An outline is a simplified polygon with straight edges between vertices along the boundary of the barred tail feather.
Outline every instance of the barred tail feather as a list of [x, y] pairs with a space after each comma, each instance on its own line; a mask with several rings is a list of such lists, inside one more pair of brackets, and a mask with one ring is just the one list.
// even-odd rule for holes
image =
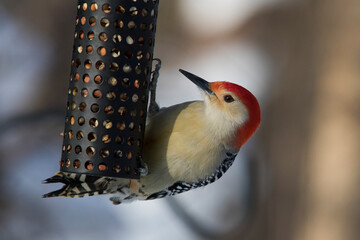
[[60, 189], [43, 195], [43, 198], [56, 197], [66, 197], [77, 198], [98, 195], [102, 194], [106, 194], [110, 192], [109, 188], [109, 184], [112, 180], [111, 178], [103, 177], [89, 176], [84, 174], [66, 173], [62, 172], [58, 172], [52, 177], [47, 179], [42, 183], [62, 183], [65, 185]]

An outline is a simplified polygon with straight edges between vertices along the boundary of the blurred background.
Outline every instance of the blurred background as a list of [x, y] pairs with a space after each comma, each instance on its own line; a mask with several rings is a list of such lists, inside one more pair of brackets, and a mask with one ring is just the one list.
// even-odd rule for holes
[[41, 181], [56, 172], [61, 154], [62, 137], [58, 134], [63, 130], [77, 1], [43, 0], [1, 0], [0, 7], [0, 239], [176, 239], [323, 240], [354, 240], [360, 237], [360, 60], [360, 2], [356, 0], [195, 0], [160, 1], [155, 51], [155, 57], [161, 58], [163, 63], [158, 86], [158, 102], [164, 106], [201, 98], [198, 89], [177, 71], [180, 67], [211, 81], [225, 80], [240, 84], [252, 91], [259, 101], [262, 109], [262, 124], [255, 136], [243, 147], [234, 164], [222, 179], [207, 187], [182, 194], [173, 198], [113, 206], [106, 196], [83, 199], [42, 199], [41, 195], [57, 187], [42, 185]]

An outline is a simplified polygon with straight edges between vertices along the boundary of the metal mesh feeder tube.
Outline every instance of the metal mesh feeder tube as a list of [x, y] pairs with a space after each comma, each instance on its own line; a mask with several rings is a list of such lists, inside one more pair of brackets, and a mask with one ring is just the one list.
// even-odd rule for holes
[[79, 0], [77, 7], [77, 14], [74, 38], [74, 45], [69, 86], [62, 155], [60, 162], [60, 171], [64, 172], [133, 179], [140, 178], [137, 170], [141, 164], [141, 151], [143, 143], [147, 108], [149, 83], [150, 79], [156, 26], [158, 0], [97, 0], [89, 1]]

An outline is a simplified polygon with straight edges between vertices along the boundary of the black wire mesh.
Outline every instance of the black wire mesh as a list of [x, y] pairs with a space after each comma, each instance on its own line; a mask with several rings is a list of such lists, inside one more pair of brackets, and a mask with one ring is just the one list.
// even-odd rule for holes
[[89, 1], [79, 0], [78, 5], [74, 45], [65, 123], [64, 138], [60, 163], [60, 170], [64, 172], [83, 173], [98, 176], [104, 176], [126, 178], [139, 178], [138, 168], [141, 164], [141, 156], [147, 111], [148, 89], [151, 72], [156, 25], [158, 0], [97, 0]]

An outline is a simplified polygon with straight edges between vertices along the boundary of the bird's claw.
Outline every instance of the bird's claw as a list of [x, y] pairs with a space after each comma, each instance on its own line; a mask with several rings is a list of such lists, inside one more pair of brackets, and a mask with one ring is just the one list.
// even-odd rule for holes
[[138, 168], [137, 169], [140, 174], [140, 176], [146, 176], [148, 173], [148, 167], [147, 165], [143, 160], [141, 156], [139, 157], [140, 159], [140, 167]]
[[146, 163], [143, 163], [143, 166], [137, 169], [139, 172], [141, 177], [142, 176], [147, 176], [148, 172], [148, 167]]

